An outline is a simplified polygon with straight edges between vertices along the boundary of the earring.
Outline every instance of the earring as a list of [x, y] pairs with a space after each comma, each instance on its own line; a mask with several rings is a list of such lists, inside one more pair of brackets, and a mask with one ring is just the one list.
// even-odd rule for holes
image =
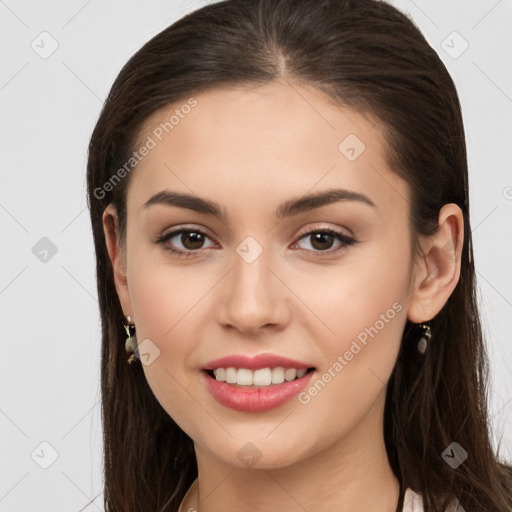
[[125, 343], [125, 349], [127, 354], [131, 354], [127, 361], [129, 365], [130, 364], [137, 360], [137, 357], [133, 354], [137, 346], [136, 341], [135, 328], [135, 324], [131, 320], [131, 316], [125, 316], [125, 321], [124, 326], [127, 336]]
[[426, 352], [429, 341], [430, 343], [431, 337], [431, 330], [430, 325], [426, 322], [423, 323], [419, 325], [422, 332], [422, 334], [419, 340], [417, 345], [417, 349], [419, 353], [423, 354]]

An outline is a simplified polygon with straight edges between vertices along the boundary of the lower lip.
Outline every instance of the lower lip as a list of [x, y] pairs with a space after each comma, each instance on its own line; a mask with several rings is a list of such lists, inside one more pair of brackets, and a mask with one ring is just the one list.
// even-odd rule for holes
[[232, 409], [245, 412], [263, 412], [280, 406], [289, 401], [301, 392], [309, 383], [315, 371], [313, 370], [306, 374], [302, 377], [289, 382], [284, 382], [280, 384], [275, 384], [268, 387], [254, 388], [247, 387], [247, 388], [233, 386], [217, 380], [213, 378], [204, 371], [201, 372], [205, 381], [206, 386], [215, 399], [223, 405]]

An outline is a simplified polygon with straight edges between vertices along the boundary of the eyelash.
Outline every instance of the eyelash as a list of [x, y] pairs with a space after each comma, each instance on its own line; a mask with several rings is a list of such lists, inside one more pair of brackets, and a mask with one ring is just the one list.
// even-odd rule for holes
[[[311, 251], [315, 257], [324, 257], [324, 255], [330, 255], [335, 254], [345, 249], [349, 246], [358, 243], [355, 239], [349, 237], [336, 230], [329, 228], [322, 228], [320, 229], [313, 229], [299, 236], [297, 242], [313, 234], [320, 233], [326, 233], [332, 235], [343, 244], [341, 247], [333, 251], [328, 250], [324, 251]], [[160, 236], [153, 242], [156, 244], [164, 244], [169, 240], [182, 233], [195, 233], [203, 235], [209, 239], [208, 235], [199, 229], [189, 228], [181, 228], [174, 230]], [[189, 250], [185, 251], [169, 247], [165, 247], [166, 251], [179, 258], [186, 258], [195, 257], [195, 254], [201, 250]]]

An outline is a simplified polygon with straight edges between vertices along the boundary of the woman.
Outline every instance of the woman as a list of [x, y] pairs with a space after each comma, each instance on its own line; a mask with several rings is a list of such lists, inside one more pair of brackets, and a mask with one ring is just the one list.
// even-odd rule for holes
[[194, 11], [157, 35], [132, 57], [116, 79], [91, 138], [88, 167], [88, 193], [97, 260], [97, 278], [103, 329], [102, 382], [106, 511], [318, 511], [331, 510], [414, 511], [504, 511], [512, 508], [512, 469], [498, 461], [490, 442], [486, 400], [487, 363], [475, 294], [465, 141], [458, 96], [445, 66], [410, 20], [390, 5], [374, 0], [227, 0]]

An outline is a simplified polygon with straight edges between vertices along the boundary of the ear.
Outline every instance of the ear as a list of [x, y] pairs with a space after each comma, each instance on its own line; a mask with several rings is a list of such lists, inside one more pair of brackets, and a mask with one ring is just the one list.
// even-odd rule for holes
[[119, 237], [118, 216], [115, 207], [110, 203], [105, 209], [102, 217], [105, 239], [108, 253], [112, 264], [114, 281], [116, 289], [123, 311], [126, 316], [133, 316], [127, 280], [126, 263], [126, 251], [120, 246]]
[[459, 281], [460, 275], [462, 247], [464, 238], [464, 223], [463, 214], [459, 206], [453, 203], [443, 205], [439, 213], [437, 232], [422, 242], [423, 257], [417, 264], [414, 287], [411, 293], [411, 298], [408, 309], [408, 319], [415, 324], [425, 322], [436, 316], [445, 304]]

